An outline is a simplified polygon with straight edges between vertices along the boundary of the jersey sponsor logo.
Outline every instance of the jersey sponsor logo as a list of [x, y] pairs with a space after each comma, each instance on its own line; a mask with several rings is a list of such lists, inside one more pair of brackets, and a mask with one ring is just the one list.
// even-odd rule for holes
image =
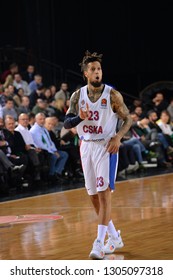
[[103, 132], [102, 126], [96, 126], [88, 125], [90, 126], [84, 125], [83, 128], [84, 133], [97, 134], [102, 134]]
[[107, 100], [105, 98], [101, 100], [101, 108], [106, 108], [107, 106]]

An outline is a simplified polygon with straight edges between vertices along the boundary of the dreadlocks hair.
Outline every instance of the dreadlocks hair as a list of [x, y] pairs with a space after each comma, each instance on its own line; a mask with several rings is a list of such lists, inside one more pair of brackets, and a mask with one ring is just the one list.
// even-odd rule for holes
[[[85, 53], [85, 56], [83, 58], [81, 63], [78, 64], [81, 66], [81, 71], [82, 73], [86, 70], [88, 63], [92, 62], [97, 61], [101, 63], [102, 62], [102, 58], [103, 54], [97, 54], [97, 52], [91, 53], [87, 50]], [[85, 77], [83, 75], [83, 77], [85, 81]]]

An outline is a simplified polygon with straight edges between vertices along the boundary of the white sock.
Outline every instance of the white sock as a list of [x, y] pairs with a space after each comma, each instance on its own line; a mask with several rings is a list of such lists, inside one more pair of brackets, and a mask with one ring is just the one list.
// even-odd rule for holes
[[118, 232], [117, 232], [115, 227], [112, 221], [113, 220], [109, 221], [108, 225], [107, 230], [108, 235], [111, 235], [115, 237], [118, 237]]
[[99, 239], [104, 245], [105, 238], [107, 231], [107, 229], [108, 227], [104, 225], [98, 225], [97, 239]]

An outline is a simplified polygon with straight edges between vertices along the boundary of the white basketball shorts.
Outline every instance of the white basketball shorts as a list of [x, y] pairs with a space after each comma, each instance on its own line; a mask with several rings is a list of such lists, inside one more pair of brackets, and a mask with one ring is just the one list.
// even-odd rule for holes
[[107, 141], [93, 142], [89, 142], [81, 141], [80, 150], [81, 159], [82, 165], [85, 181], [85, 186], [89, 195], [93, 195], [105, 190], [106, 190], [109, 186], [112, 191], [115, 189], [115, 182], [117, 174], [118, 162], [118, 153], [114, 154], [111, 154], [106, 151]]

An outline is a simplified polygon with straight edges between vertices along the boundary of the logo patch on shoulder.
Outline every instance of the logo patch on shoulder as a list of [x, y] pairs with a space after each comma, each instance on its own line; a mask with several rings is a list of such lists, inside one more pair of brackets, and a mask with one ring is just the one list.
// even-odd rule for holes
[[101, 108], [106, 108], [107, 106], [107, 98], [106, 100], [105, 98], [101, 100]]

